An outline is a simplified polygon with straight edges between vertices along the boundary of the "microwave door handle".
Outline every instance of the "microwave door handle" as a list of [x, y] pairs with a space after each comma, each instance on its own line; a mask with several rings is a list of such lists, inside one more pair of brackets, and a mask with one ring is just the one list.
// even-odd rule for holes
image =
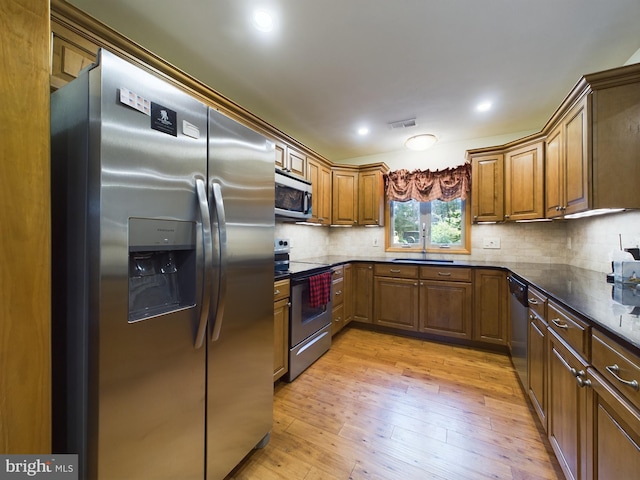
[[213, 255], [211, 224], [204, 180], [201, 178], [196, 178], [196, 189], [200, 214], [200, 219], [202, 226], [202, 242], [204, 259], [203, 266], [203, 277], [202, 298], [197, 332], [194, 346], [197, 350], [202, 347], [204, 340], [206, 336], [207, 324], [211, 299], [212, 283]]
[[311, 213], [312, 207], [312, 194], [309, 192], [305, 192], [305, 197], [304, 213]]
[[227, 285], [227, 230], [225, 209], [220, 184], [212, 182], [213, 203], [215, 208], [218, 226], [219, 250], [220, 254], [219, 263], [219, 279], [218, 300], [215, 312], [215, 317], [211, 341], [215, 342], [219, 339], [225, 306]]

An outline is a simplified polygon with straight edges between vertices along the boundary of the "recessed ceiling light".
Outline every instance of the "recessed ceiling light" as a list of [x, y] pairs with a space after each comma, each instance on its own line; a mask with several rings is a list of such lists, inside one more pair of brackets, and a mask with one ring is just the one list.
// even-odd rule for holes
[[476, 106], [476, 110], [480, 112], [484, 112], [489, 111], [492, 107], [492, 103], [487, 101], [488, 102], [484, 102], [480, 103]]
[[369, 133], [369, 129], [366, 127], [360, 127], [357, 132], [359, 135], [363, 136], [368, 134]]
[[273, 30], [275, 23], [273, 15], [269, 12], [265, 10], [261, 9], [256, 9], [253, 14], [253, 23], [254, 27], [260, 31], [269, 32]]
[[437, 141], [437, 136], [430, 134], [422, 134], [411, 137], [405, 141], [405, 145], [408, 149], [416, 151], [420, 151], [425, 150], [429, 148], [434, 145]]

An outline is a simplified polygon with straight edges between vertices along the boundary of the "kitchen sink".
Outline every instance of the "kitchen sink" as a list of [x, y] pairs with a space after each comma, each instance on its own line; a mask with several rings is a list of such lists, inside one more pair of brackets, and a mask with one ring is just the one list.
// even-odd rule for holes
[[399, 258], [391, 260], [395, 263], [416, 263], [427, 264], [431, 263], [442, 264], [442, 263], [449, 264], [453, 264], [454, 262], [453, 260], [437, 259], [419, 259]]

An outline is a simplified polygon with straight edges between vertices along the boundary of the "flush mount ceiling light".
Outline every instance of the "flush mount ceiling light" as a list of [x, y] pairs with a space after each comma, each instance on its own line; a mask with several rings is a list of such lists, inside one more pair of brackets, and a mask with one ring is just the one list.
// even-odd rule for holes
[[358, 129], [357, 133], [362, 136], [364, 136], [368, 134], [369, 133], [369, 129], [366, 127], [365, 126], [358, 128]]
[[487, 101], [481, 103], [476, 106], [476, 110], [480, 112], [484, 112], [489, 111], [492, 107], [492, 103]]
[[267, 11], [262, 9], [258, 9], [253, 12], [252, 22], [255, 28], [260, 31], [265, 32], [269, 32], [273, 30], [275, 22], [273, 15]]
[[421, 134], [411, 137], [405, 141], [405, 145], [408, 149], [416, 151], [420, 151], [425, 150], [433, 146], [437, 141], [437, 136], [430, 134]]

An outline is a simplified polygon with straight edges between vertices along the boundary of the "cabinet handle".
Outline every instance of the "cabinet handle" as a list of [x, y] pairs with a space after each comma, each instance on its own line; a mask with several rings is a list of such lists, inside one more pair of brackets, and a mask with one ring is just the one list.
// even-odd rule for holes
[[337, 295], [341, 295], [342, 293], [342, 291], [340, 290], [338, 291], [335, 292], [336, 297]]
[[588, 379], [584, 379], [581, 377], [577, 377], [577, 379], [576, 379], [579, 386], [579, 387], [583, 388], [584, 387], [590, 387], [591, 385], [591, 381]]
[[451, 272], [438, 272], [438, 275], [441, 276], [451, 276]]
[[538, 305], [539, 303], [536, 299], [530, 298], [528, 298], [528, 303], [532, 305]]
[[552, 319], [551, 322], [559, 328], [564, 329], [568, 329], [569, 327], [566, 323], [562, 323], [559, 318], [555, 318], [557, 319]]
[[619, 365], [615, 364], [614, 365], [605, 367], [608, 372], [619, 382], [634, 389], [636, 391], [638, 391], [640, 387], [638, 381], [634, 379], [634, 380], [630, 381], [622, 379], [618, 374], [620, 370]]
[[390, 269], [390, 271], [389, 269], [390, 273], [399, 273], [402, 271], [398, 269]]
[[505, 220], [506, 219], [510, 218], [510, 215], [506, 214], [508, 215], [504, 215]]
[[416, 282], [415, 281], [414, 286], [418, 286], [418, 283]]
[[372, 268], [372, 266], [367, 266], [369, 267], [367, 268], [371, 270]]
[[274, 292], [274, 296], [279, 294], [281, 293], [280, 290], [276, 289]]
[[341, 317], [337, 317], [335, 320], [336, 323], [338, 323], [342, 320]]
[[579, 378], [585, 375], [585, 371], [583, 370], [578, 371], [574, 368], [573, 367], [569, 369], [573, 377]]

